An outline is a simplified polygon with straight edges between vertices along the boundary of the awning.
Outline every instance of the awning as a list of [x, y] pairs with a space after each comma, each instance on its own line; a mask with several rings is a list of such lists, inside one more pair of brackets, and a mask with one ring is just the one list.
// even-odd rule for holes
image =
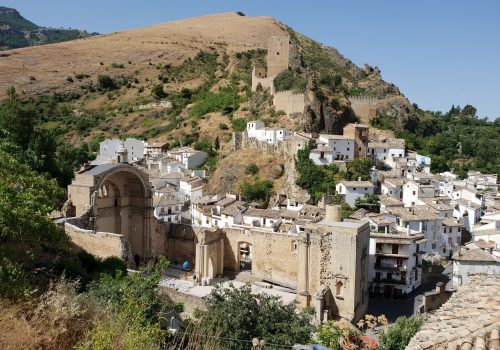
[[415, 240], [416, 244], [419, 244], [424, 243], [428, 240], [424, 238], [425, 239], [421, 239], [416, 241]]

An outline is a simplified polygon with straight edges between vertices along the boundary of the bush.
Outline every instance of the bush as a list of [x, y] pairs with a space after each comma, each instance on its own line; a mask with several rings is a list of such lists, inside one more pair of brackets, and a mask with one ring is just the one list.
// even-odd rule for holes
[[250, 163], [252, 164], [247, 165], [245, 169], [245, 174], [250, 175], [254, 175], [258, 173], [259, 172], [259, 168], [258, 167], [255, 163]]
[[246, 200], [249, 201], [266, 202], [273, 188], [273, 182], [269, 180], [255, 179], [254, 183], [244, 182], [241, 186], [241, 190]]
[[232, 285], [226, 288], [219, 286], [207, 297], [208, 310], [201, 313], [200, 318], [201, 328], [208, 334], [216, 334], [221, 338], [226, 338], [224, 349], [245, 350], [249, 348], [248, 343], [255, 337], [266, 340], [270, 344], [282, 344], [286, 349], [297, 343], [307, 344], [313, 329], [310, 323], [311, 315], [304, 311], [296, 311], [294, 303], [284, 304], [277, 297], [264, 294], [252, 294], [251, 286], [248, 284], [238, 289]]
[[113, 63], [111, 65], [112, 68], [124, 68], [124, 65], [123, 64]]
[[108, 91], [113, 90], [117, 88], [117, 85], [113, 78], [107, 75], [99, 75], [98, 78], [98, 89], [102, 91]]
[[232, 121], [232, 127], [234, 131], [238, 132], [242, 132], [246, 130], [247, 122], [245, 119], [241, 118], [234, 118]]
[[224, 130], [228, 130], [228, 128], [227, 124], [223, 123], [220, 123], [219, 125], [219, 129]]
[[190, 109], [189, 115], [192, 117], [198, 118], [206, 114], [213, 112], [221, 112], [230, 113], [230, 111], [235, 110], [240, 102], [240, 98], [235, 90], [228, 88], [222, 89], [217, 93], [209, 92], [202, 96], [198, 102], [197, 101], [191, 110]]
[[414, 316], [408, 318], [403, 316], [398, 318], [394, 324], [390, 325], [388, 329], [380, 335], [380, 340], [378, 349], [383, 350], [404, 350], [410, 341], [413, 336], [419, 331], [424, 321], [422, 318]]
[[276, 77], [274, 81], [274, 85], [277, 91], [282, 91], [291, 90], [297, 92], [304, 92], [306, 88], [307, 84], [307, 80], [294, 71], [288, 70], [284, 70], [283, 72], [279, 73]]
[[158, 99], [162, 99], [168, 96], [168, 94], [164, 91], [163, 86], [163, 84], [158, 84], [152, 87], [151, 92], [154, 98], [160, 100]]

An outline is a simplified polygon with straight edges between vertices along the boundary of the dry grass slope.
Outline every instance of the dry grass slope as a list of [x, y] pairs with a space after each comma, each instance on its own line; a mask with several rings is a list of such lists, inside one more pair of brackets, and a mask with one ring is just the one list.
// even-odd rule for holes
[[[139, 77], [152, 77], [156, 75], [155, 64], [178, 64], [189, 57], [194, 57], [200, 50], [221, 46], [229, 53], [267, 47], [267, 38], [271, 35], [283, 31], [281, 24], [271, 17], [252, 17], [240, 16], [234, 13], [228, 13], [193, 18], [136, 29], [68, 42], [6, 51], [0, 55], [0, 100], [5, 96], [5, 88], [12, 86], [27, 95], [34, 95], [49, 92], [63, 92], [76, 89], [78, 85], [66, 81], [66, 77], [81, 73], [88, 74], [94, 81], [98, 74], [130, 74], [139, 70]], [[124, 68], [111, 68], [112, 63], [123, 64]]]

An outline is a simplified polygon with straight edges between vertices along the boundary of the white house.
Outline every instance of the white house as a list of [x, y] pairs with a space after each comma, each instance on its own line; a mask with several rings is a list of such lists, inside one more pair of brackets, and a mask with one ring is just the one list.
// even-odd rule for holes
[[419, 199], [426, 198], [432, 198], [438, 196], [439, 192], [435, 185], [431, 184], [425, 185], [418, 183], [414, 180], [409, 180], [411, 181], [406, 182], [403, 188], [403, 202], [405, 206], [409, 207], [417, 204]]
[[389, 178], [384, 180], [381, 184], [381, 193], [386, 196], [400, 200], [404, 199], [403, 198], [403, 187], [405, 183], [408, 180], [406, 180], [402, 178]]
[[454, 217], [462, 221], [466, 230], [470, 232], [474, 229], [474, 227], [480, 220], [482, 212], [481, 206], [473, 202], [462, 199], [457, 199], [453, 201], [455, 204], [455, 208], [453, 214]]
[[369, 288], [372, 293], [389, 297], [399, 296], [410, 293], [421, 285], [422, 275], [422, 271], [421, 267], [423, 250], [421, 249], [425, 241], [424, 235], [420, 232], [416, 232], [398, 229], [397, 220], [397, 216], [388, 213], [371, 216], [369, 218], [371, 231], [370, 235], [369, 258]]
[[254, 138], [260, 141], [265, 142], [271, 144], [275, 144], [283, 141], [288, 138], [289, 134], [288, 130], [283, 128], [275, 129], [271, 128], [267, 128], [262, 121], [252, 121], [247, 123], [247, 134], [249, 138]]
[[317, 140], [318, 148], [311, 150], [310, 157], [316, 165], [330, 164], [334, 161], [349, 161], [354, 159], [355, 149], [355, 140], [351, 138], [340, 135], [335, 135], [321, 134]]
[[425, 173], [430, 174], [431, 160], [431, 158], [429, 157], [417, 154], [416, 155], [416, 160], [417, 166], [420, 170], [420, 171]]
[[367, 194], [374, 194], [374, 186], [371, 182], [367, 181], [340, 181], [336, 186], [336, 193], [343, 196], [345, 201], [351, 208], [355, 207], [355, 202], [357, 198], [363, 197]]
[[469, 281], [469, 274], [493, 274], [500, 277], [500, 259], [494, 256], [487, 251], [480, 248], [475, 242], [471, 242], [460, 248], [452, 257], [453, 263], [453, 277], [452, 279], [454, 287], [458, 287]]
[[167, 156], [178, 161], [183, 164], [184, 169], [192, 169], [199, 166], [203, 165], [208, 156], [207, 152], [196, 150], [190, 147], [182, 147], [171, 150], [167, 152]]
[[123, 147], [127, 152], [128, 162], [135, 162], [140, 160], [144, 158], [144, 145], [142, 141], [132, 138], [128, 138], [124, 141], [117, 139], [106, 139], [100, 143], [99, 153], [94, 161], [91, 162], [91, 164], [97, 165], [101, 164], [112, 163], [116, 161], [118, 151]]
[[156, 157], [166, 152], [168, 148], [168, 143], [164, 142], [160, 142], [152, 143], [145, 142], [144, 145], [144, 155], [150, 157]]
[[394, 158], [401, 158], [405, 156], [405, 139], [389, 139], [384, 142], [379, 142], [373, 141], [368, 143], [368, 155], [372, 157], [372, 159], [383, 163], [387, 163]]
[[179, 184], [179, 189], [186, 194], [186, 197], [192, 200], [198, 198], [202, 197], [203, 193], [203, 187], [205, 183], [204, 179], [197, 177], [188, 177], [180, 179]]
[[181, 221], [182, 208], [183, 202], [177, 200], [176, 198], [164, 195], [162, 196], [154, 196], [153, 199], [154, 215], [158, 220], [171, 223], [180, 223]]

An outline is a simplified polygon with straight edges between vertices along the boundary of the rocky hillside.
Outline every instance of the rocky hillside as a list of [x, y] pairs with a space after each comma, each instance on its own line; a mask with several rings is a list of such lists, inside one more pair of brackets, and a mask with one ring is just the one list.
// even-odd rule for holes
[[[215, 172], [213, 186], [222, 183], [233, 190], [241, 178], [244, 164], [236, 164], [229, 145], [232, 131], [243, 131], [248, 120], [261, 119], [269, 126], [280, 126], [299, 131], [339, 133], [346, 123], [357, 120], [351, 107], [352, 96], [370, 96], [378, 99], [378, 106], [383, 115], [403, 120], [413, 113], [413, 107], [394, 85], [383, 81], [379, 70], [370, 66], [358, 67], [338, 52], [298, 33], [292, 29], [270, 17], [249, 17], [234, 13], [227, 13], [181, 20], [144, 28], [91, 37], [81, 40], [5, 51], [0, 54], [0, 99], [4, 98], [7, 87], [14, 86], [22, 100], [34, 100], [44, 115], [38, 127], [53, 133], [68, 143], [80, 145], [84, 142], [94, 144], [106, 137], [133, 137], [153, 141], [166, 141], [172, 146], [193, 144], [206, 149], [212, 145], [215, 151], [208, 166], [212, 171], [219, 167], [227, 170]], [[287, 89], [287, 83], [305, 93], [306, 108], [303, 113], [291, 118], [272, 108], [272, 99], [267, 91], [250, 92], [252, 67], [266, 65], [268, 41], [271, 35], [290, 36], [289, 70], [280, 75], [281, 87]], [[274, 181], [277, 188], [285, 181], [266, 169], [269, 158], [263, 152], [251, 155], [261, 169], [260, 176]], [[229, 171], [237, 165], [237, 171]]]
[[65, 29], [47, 28], [41, 27], [25, 19], [17, 10], [10, 8], [0, 6], [0, 50], [5, 50], [30, 46], [59, 42], [88, 37], [97, 33], [88, 34], [87, 32], [73, 29]]

